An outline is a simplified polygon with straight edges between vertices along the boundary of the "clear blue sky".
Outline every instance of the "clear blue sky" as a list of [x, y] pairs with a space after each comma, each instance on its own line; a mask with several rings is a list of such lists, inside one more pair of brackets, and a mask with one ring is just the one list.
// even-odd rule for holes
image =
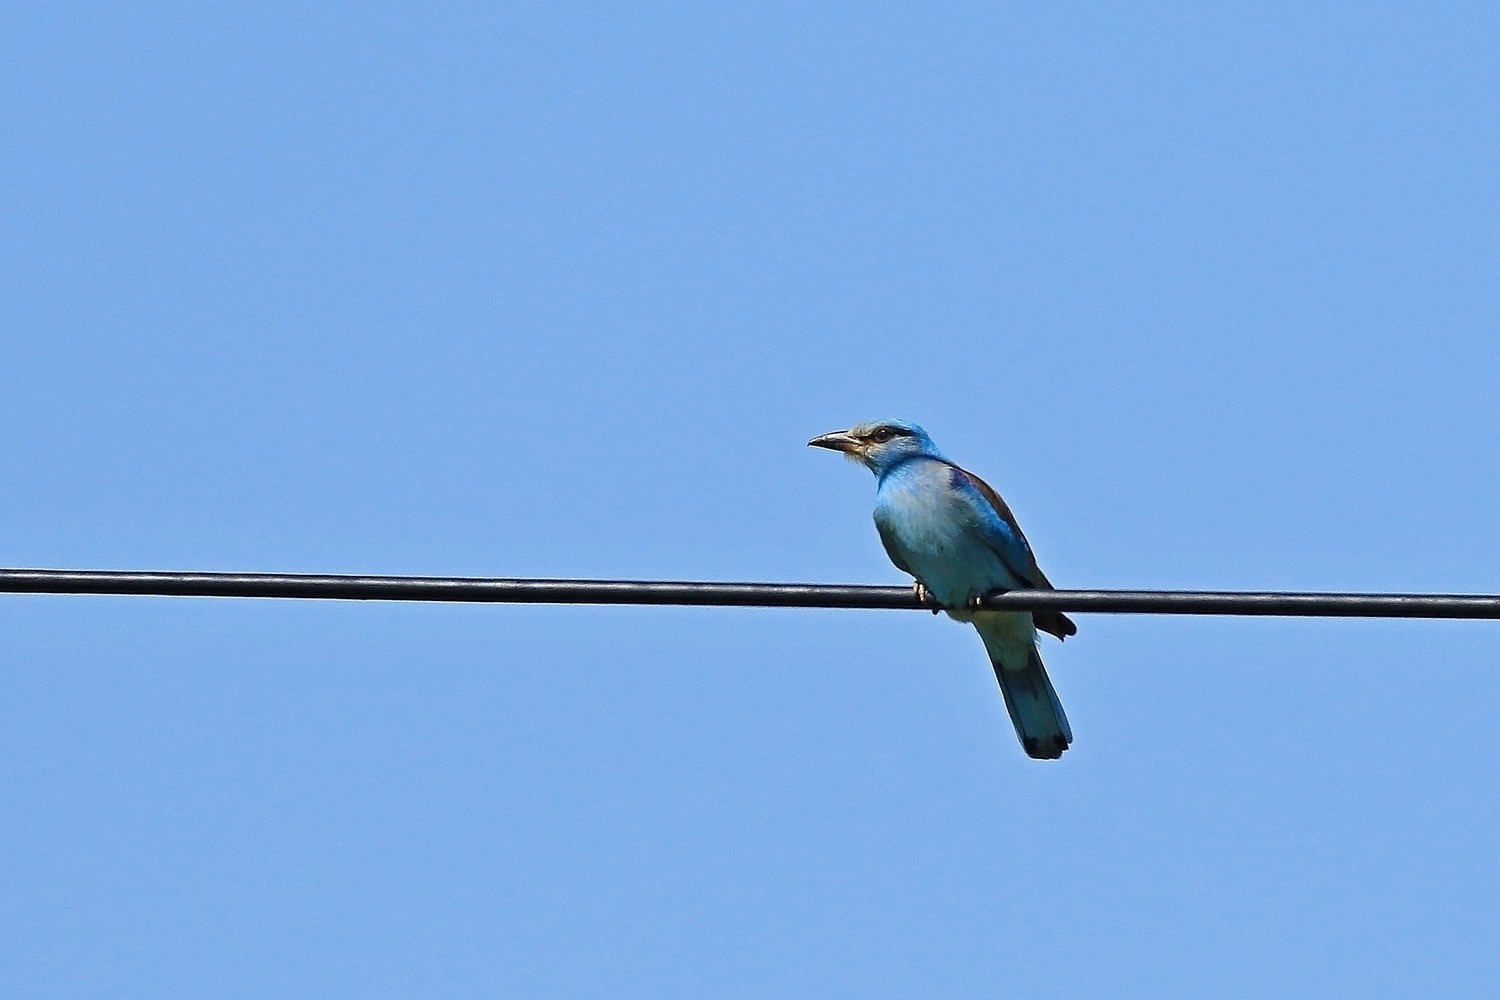
[[[1500, 290], [1500, 13], [1488, 4], [1025, 5], [157, 4], [139, 8], [26, 5], [0, 13], [0, 565], [898, 582], [870, 525], [871, 477], [804, 442], [864, 418], [910, 417], [1007, 496], [1059, 586], [1500, 591]], [[1500, 624], [1081, 617], [1077, 639], [1043, 646], [1078, 738], [1058, 765], [1022, 757], [973, 632], [917, 613], [355, 605], [105, 598], [0, 598], [0, 994], [19, 997], [1429, 997], [1499, 993]]]

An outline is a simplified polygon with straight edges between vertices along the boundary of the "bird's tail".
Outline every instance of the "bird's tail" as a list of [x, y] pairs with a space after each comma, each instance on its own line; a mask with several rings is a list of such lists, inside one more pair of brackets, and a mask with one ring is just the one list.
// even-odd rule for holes
[[985, 643], [1007, 708], [1018, 738], [1028, 756], [1038, 759], [1057, 759], [1072, 742], [1072, 733], [1062, 706], [1034, 643], [1034, 634], [1027, 614], [1025, 629], [998, 622], [976, 621], [976, 627]]

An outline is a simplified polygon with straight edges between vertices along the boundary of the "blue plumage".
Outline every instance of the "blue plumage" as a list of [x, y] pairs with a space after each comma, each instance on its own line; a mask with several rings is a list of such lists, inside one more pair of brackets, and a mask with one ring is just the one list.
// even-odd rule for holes
[[973, 623], [986, 647], [1017, 735], [1029, 757], [1057, 759], [1073, 740], [1067, 719], [1035, 647], [1037, 627], [1063, 638], [1077, 629], [1062, 613], [974, 611], [971, 601], [991, 590], [1051, 587], [1007, 505], [985, 482], [945, 458], [920, 426], [890, 419], [816, 437], [809, 444], [842, 452], [870, 467], [878, 479], [874, 521], [886, 551], [897, 566], [914, 577], [955, 619]]

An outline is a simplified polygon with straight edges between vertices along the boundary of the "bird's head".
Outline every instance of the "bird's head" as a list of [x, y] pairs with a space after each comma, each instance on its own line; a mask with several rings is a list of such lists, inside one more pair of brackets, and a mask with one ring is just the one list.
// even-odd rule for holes
[[841, 452], [851, 459], [867, 466], [878, 475], [907, 458], [918, 455], [941, 457], [927, 433], [919, 426], [903, 420], [885, 420], [857, 425], [847, 430], [820, 435], [809, 442], [809, 446], [818, 447]]

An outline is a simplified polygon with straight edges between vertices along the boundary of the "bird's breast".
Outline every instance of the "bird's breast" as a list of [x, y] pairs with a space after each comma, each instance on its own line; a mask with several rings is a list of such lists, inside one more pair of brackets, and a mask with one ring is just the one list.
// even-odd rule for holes
[[998, 588], [1018, 585], [997, 553], [986, 544], [976, 527], [972, 509], [943, 487], [941, 480], [930, 484], [919, 478], [898, 479], [889, 476], [878, 491], [874, 517], [881, 534], [900, 561], [931, 590], [938, 601], [951, 607], [962, 607], [972, 595]]

